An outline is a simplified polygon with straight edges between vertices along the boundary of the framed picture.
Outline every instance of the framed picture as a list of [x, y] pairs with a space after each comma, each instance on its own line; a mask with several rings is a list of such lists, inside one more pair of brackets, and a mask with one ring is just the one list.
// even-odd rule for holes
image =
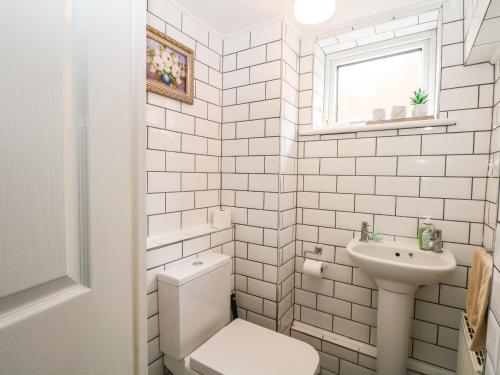
[[147, 90], [182, 101], [189, 104], [193, 104], [194, 78], [194, 51], [174, 40], [158, 30], [150, 26], [147, 26], [146, 57]]

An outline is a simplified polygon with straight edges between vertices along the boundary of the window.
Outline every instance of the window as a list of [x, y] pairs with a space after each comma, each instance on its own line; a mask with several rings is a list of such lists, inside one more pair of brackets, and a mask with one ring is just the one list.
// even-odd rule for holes
[[422, 88], [429, 93], [430, 105], [433, 109], [436, 77], [436, 53], [435, 32], [426, 32], [413, 37], [397, 38], [380, 44], [354, 49], [349, 51], [328, 55], [326, 67], [325, 117], [328, 123], [333, 126], [348, 123], [364, 122], [370, 119], [372, 109], [384, 107], [389, 115], [392, 105], [409, 105], [409, 98], [417, 88]]

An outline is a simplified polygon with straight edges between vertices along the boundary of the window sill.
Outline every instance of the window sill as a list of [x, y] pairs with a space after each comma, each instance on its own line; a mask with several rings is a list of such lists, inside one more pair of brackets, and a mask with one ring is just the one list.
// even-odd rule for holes
[[380, 124], [373, 124], [367, 125], [366, 123], [362, 124], [348, 125], [346, 126], [330, 127], [303, 130], [299, 132], [299, 136], [321, 135], [330, 134], [353, 133], [360, 132], [399, 129], [419, 128], [456, 125], [456, 120], [438, 119], [430, 119], [428, 120], [404, 121]]

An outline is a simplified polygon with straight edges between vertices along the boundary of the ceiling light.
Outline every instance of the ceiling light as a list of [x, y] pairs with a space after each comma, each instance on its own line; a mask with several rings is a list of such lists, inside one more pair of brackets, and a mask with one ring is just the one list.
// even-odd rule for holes
[[321, 23], [325, 21], [330, 18], [334, 14], [335, 10], [335, 0], [295, 0], [294, 9], [295, 18], [301, 23], [306, 24], [316, 24]]

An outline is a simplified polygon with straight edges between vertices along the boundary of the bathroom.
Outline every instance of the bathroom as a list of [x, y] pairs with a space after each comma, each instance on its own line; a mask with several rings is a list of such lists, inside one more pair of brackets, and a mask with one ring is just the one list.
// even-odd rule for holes
[[[43, 374], [198, 374], [403, 375], [500, 374], [500, 234], [497, 237], [500, 145], [500, 0], [289, 0], [244, 2], [240, 0], [163, 0], [63, 2], [26, 1], [2, 5], [0, 139], [0, 375]], [[18, 41], [28, 39], [39, 68], [27, 74], [26, 44]]]

